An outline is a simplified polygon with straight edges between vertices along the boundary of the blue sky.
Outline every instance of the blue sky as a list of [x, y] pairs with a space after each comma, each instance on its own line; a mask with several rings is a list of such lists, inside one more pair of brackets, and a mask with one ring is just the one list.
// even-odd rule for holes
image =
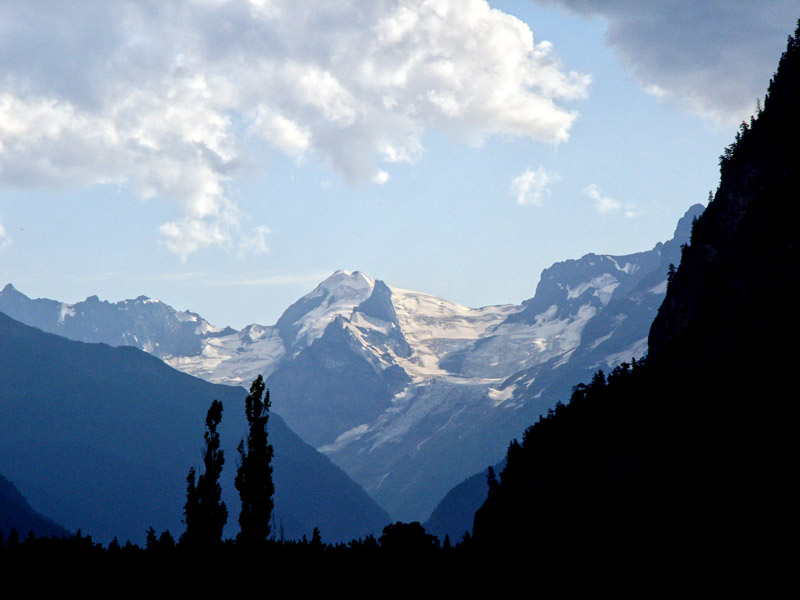
[[392, 285], [432, 293], [471, 306], [517, 302], [532, 296], [541, 271], [554, 262], [593, 252], [621, 254], [643, 250], [669, 238], [679, 216], [717, 185], [717, 158], [762, 94], [800, 13], [800, 1], [730, 2], [527, 0], [344, 1], [295, 3], [266, 0], [262, 2], [135, 3], [29, 3], [3, 3], [0, 14], [0, 286], [9, 281], [26, 294], [74, 302], [93, 294], [112, 301], [144, 294], [199, 313], [216, 325], [270, 324], [291, 303], [335, 269], [361, 270]]

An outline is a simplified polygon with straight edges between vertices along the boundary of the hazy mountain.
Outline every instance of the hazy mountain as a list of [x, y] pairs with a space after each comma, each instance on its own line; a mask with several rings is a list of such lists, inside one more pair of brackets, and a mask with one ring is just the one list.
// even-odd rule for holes
[[[114, 340], [147, 349], [175, 367], [214, 382], [245, 383], [259, 373], [265, 373], [275, 409], [301, 437], [328, 455], [397, 519], [424, 520], [453, 484], [501, 459], [509, 439], [519, 436], [526, 426], [558, 401], [588, 372], [642, 356], [647, 350], [647, 331], [666, 290], [667, 266], [680, 261], [680, 245], [688, 240], [692, 221], [703, 209], [697, 204], [681, 219], [673, 239], [650, 250], [625, 256], [590, 255], [556, 264], [544, 271], [534, 297], [519, 306], [505, 305], [471, 309], [432, 295], [392, 287], [358, 272], [338, 271], [287, 309], [274, 326], [252, 325], [241, 331], [214, 328], [192, 312], [179, 313], [161, 303], [144, 298], [112, 304], [92, 299], [70, 306], [47, 300], [29, 300], [8, 285], [0, 295], [0, 309], [49, 331], [84, 340]], [[98, 314], [114, 324], [104, 329]], [[184, 354], [169, 354], [175, 348], [186, 348]], [[175, 341], [169, 341], [168, 331], [175, 332]]]
[[[437, 505], [424, 525], [426, 531], [442, 540], [448, 535], [452, 544], [461, 541], [466, 533], [472, 533], [475, 512], [481, 507], [487, 498], [488, 490], [488, 468], [466, 479], [452, 488]], [[505, 460], [493, 467], [496, 474], [503, 470]]]
[[20, 538], [24, 538], [29, 532], [33, 532], [35, 536], [40, 537], [64, 536], [70, 534], [67, 530], [35, 511], [12, 483], [2, 475], [0, 475], [0, 532], [6, 539], [12, 530], [16, 530]]
[[[226, 535], [236, 534], [239, 502], [233, 484], [237, 455], [235, 449], [245, 430], [242, 388], [211, 384], [175, 370], [138, 349], [76, 342], [30, 328], [0, 313], [0, 471], [12, 479], [35, 508], [75, 531], [79, 528], [105, 542], [115, 537], [141, 542], [148, 527], [171, 530], [174, 536], [182, 532], [181, 518], [189, 467], [200, 464], [205, 415], [212, 399], [220, 399], [225, 407], [220, 431], [226, 460], [222, 484], [230, 515]], [[274, 412], [269, 421], [270, 439], [274, 447], [275, 516], [276, 534], [282, 529], [287, 537], [309, 536], [316, 525], [328, 541], [342, 541], [380, 531], [390, 518], [355, 483], [323, 456], [295, 435]]]
[[[393, 356], [391, 347], [376, 342], [386, 325], [362, 317], [355, 309], [350, 320], [339, 326], [350, 334], [348, 349], [368, 347], [380, 358], [401, 366], [412, 380], [392, 398], [391, 404], [375, 421], [363, 421], [321, 448], [369, 491], [393, 516], [407, 520], [424, 519], [454, 484], [501, 459], [511, 438], [520, 436], [527, 425], [568, 394], [573, 386], [598, 368], [609, 368], [647, 352], [647, 332], [665, 292], [668, 265], [680, 261], [680, 245], [688, 240], [692, 219], [703, 211], [698, 204], [679, 222], [674, 239], [645, 253], [617, 257], [592, 255], [555, 265], [544, 272], [535, 297], [521, 306], [492, 307], [476, 310], [454, 307], [444, 301], [427, 297], [426, 301], [437, 307], [438, 314], [408, 311], [406, 307], [425, 304], [410, 302], [408, 292], [391, 290], [398, 315], [408, 314], [408, 321], [398, 320], [398, 326], [413, 350], [409, 358]], [[371, 335], [370, 344], [353, 341]], [[281, 373], [282, 365], [278, 365], [269, 381]]]
[[[581, 342], [570, 352], [567, 362], [560, 356], [514, 374], [506, 383], [515, 389], [510, 400], [519, 407], [511, 418], [491, 420], [486, 426], [507, 434], [506, 442], [521, 435], [523, 430], [557, 402], [566, 402], [575, 384], [589, 380], [597, 369], [607, 370], [634, 357], [640, 358], [646, 352], [648, 330], [666, 293], [668, 264], [680, 264], [681, 246], [689, 240], [693, 222], [703, 213], [702, 206], [694, 205], [679, 222], [672, 240], [656, 246], [653, 251], [622, 257], [588, 255], [577, 261], [558, 263], [544, 272], [534, 298], [524, 303], [521, 311], [511, 314], [507, 321], [513, 323], [536, 322], [537, 316], [548, 312], [559, 314], [569, 322], [570, 316], [597, 310], [586, 322], [581, 332]], [[451, 489], [433, 512], [426, 526], [441, 537], [447, 532], [453, 539], [460, 538], [466, 529], [471, 531], [474, 514], [486, 498], [486, 472], [484, 468]], [[610, 298], [603, 305], [604, 283], [608, 285], [610, 272], [618, 268], [620, 281], [609, 282], [614, 288]]]
[[174, 364], [178, 368], [213, 382], [247, 386], [283, 353], [282, 343], [273, 329], [252, 324], [238, 332], [228, 327], [217, 329], [192, 311], [178, 311], [160, 301], [143, 296], [114, 303], [99, 300], [96, 295], [71, 305], [47, 299], [30, 299], [8, 283], [0, 293], [0, 311], [19, 321], [47, 332], [88, 343], [104, 343], [114, 346], [134, 346]]

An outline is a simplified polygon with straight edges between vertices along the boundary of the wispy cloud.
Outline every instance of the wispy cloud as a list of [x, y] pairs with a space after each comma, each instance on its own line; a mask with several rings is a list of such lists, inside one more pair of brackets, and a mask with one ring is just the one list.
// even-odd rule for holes
[[[419, 160], [424, 132], [434, 129], [474, 144], [495, 133], [555, 143], [566, 140], [577, 114], [563, 103], [586, 96], [590, 76], [566, 70], [552, 57], [550, 43], [535, 41], [528, 25], [480, 0], [378, 0], [367, 2], [192, 1], [159, 3], [110, 1], [93, 3], [41, 3], [33, 12], [26, 3], [0, 3], [0, 73], [0, 182], [7, 185], [56, 187], [114, 182], [133, 188], [143, 197], [170, 198], [180, 207], [181, 215], [159, 228], [164, 245], [182, 258], [212, 245], [242, 251], [265, 248], [264, 229], [250, 225], [227, 191], [229, 180], [243, 164], [258, 163], [258, 154], [242, 150], [272, 148], [298, 160], [312, 152], [351, 182], [387, 183], [391, 164]], [[240, 249], [236, 239], [249, 239]]]
[[2, 221], [0, 221], [0, 249], [8, 246], [12, 243], [3, 225]]
[[602, 194], [598, 185], [592, 184], [583, 189], [584, 194], [586, 195], [594, 201], [596, 210], [601, 213], [608, 213], [620, 210], [622, 209], [622, 203], [617, 200]]
[[516, 199], [518, 204], [524, 204], [537, 206], [541, 205], [543, 197], [550, 194], [550, 185], [555, 182], [560, 180], [560, 176], [556, 173], [545, 170], [541, 165], [537, 170], [527, 169], [513, 180], [511, 186], [511, 193]]

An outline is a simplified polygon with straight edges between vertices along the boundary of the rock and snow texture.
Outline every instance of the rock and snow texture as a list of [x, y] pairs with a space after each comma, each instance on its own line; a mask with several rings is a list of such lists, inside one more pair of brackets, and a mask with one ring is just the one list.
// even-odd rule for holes
[[689, 241], [692, 219], [703, 211], [697, 204], [679, 222], [674, 239], [645, 252], [625, 256], [591, 255], [558, 263], [544, 271], [534, 297], [519, 306], [505, 305], [472, 309], [428, 294], [395, 288], [358, 272], [338, 271], [288, 308], [274, 326], [251, 325], [241, 331], [214, 328], [192, 312], [180, 312], [144, 297], [111, 305], [94, 297], [70, 307], [50, 300], [30, 300], [9, 286], [0, 293], [0, 311], [34, 326], [75, 339], [138, 346], [183, 371], [217, 383], [248, 385], [258, 373], [266, 376], [274, 408], [301, 437], [327, 454], [398, 520], [423, 520], [454, 484], [502, 458], [509, 442], [556, 402], [567, 400], [572, 387], [599, 369], [608, 370], [623, 361], [644, 356], [649, 327], [665, 294], [667, 266], [680, 261], [680, 245]]

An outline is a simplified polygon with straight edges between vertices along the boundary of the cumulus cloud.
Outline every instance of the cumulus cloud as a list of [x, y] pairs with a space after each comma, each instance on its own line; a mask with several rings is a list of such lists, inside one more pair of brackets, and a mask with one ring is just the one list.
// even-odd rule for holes
[[164, 245], [182, 257], [214, 244], [236, 249], [235, 240], [245, 238], [245, 248], [265, 248], [263, 231], [248, 229], [226, 189], [237, 168], [261, 166], [245, 148], [260, 142], [299, 161], [311, 152], [337, 170], [350, 182], [387, 182], [389, 164], [418, 160], [424, 132], [433, 128], [475, 145], [488, 135], [501, 134], [555, 143], [566, 140], [576, 115], [564, 102], [585, 97], [590, 77], [566, 70], [554, 59], [549, 43], [535, 40], [527, 25], [479, 0], [386, 0], [313, 3], [277, 0], [157, 2], [118, 1], [91, 3], [41, 3], [34, 12], [24, 3], [1, 4], [0, 73], [0, 182], [8, 185], [56, 187], [114, 182], [132, 187], [143, 197], [171, 198], [183, 209], [180, 217], [160, 227]]
[[257, 115], [251, 131], [275, 145], [278, 149], [291, 156], [300, 157], [311, 147], [312, 135], [308, 128], [301, 125], [289, 118], [277, 113], [263, 104], [258, 106]]
[[540, 206], [544, 196], [550, 194], [549, 185], [561, 179], [557, 173], [546, 171], [541, 165], [536, 171], [527, 169], [520, 175], [513, 180], [511, 186], [511, 192], [519, 204], [524, 204]]
[[735, 123], [747, 118], [755, 109], [756, 99], [763, 96], [781, 53], [785, 48], [787, 36], [793, 32], [800, 10], [797, 0], [769, 0], [756, 2], [661, 0], [634, 3], [627, 0], [533, 0], [541, 4], [557, 4], [583, 15], [602, 17], [608, 21], [607, 41], [619, 54], [623, 62], [629, 66], [648, 92], [665, 99], [673, 99], [693, 111], [724, 123]]

